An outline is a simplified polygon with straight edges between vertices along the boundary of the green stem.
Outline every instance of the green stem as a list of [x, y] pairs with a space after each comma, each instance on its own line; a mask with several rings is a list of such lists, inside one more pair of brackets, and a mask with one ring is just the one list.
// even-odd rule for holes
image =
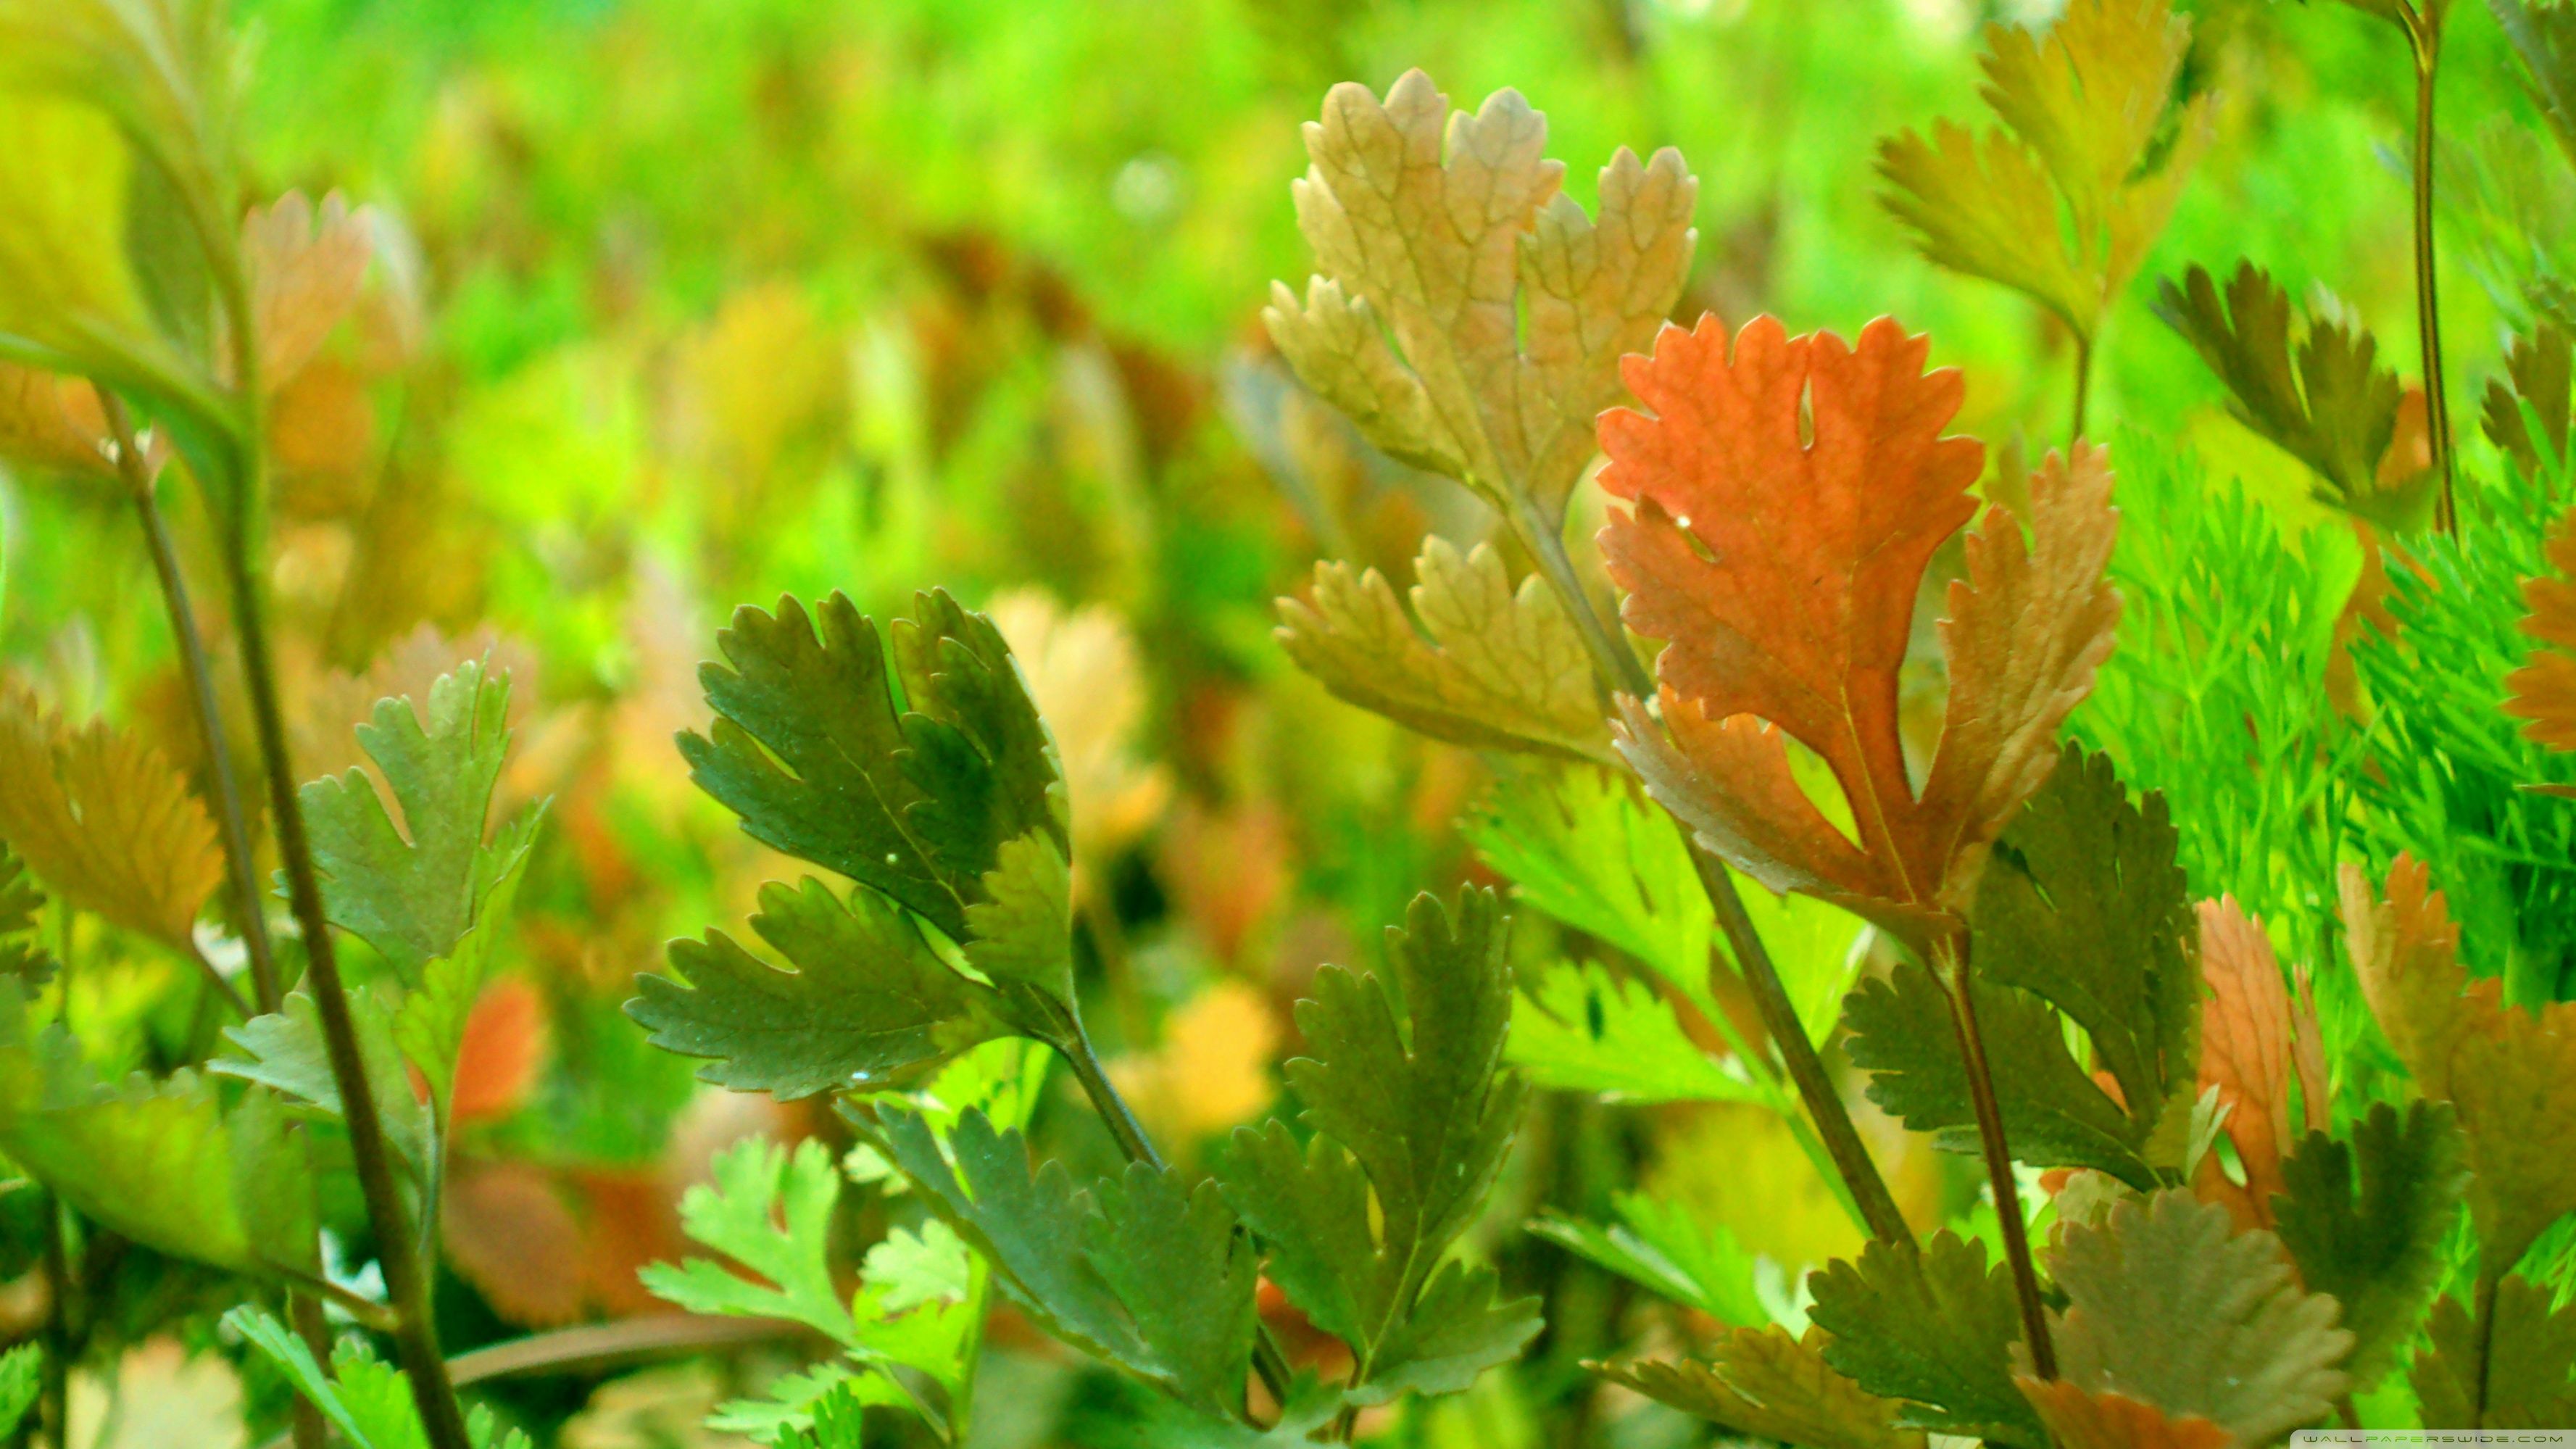
[[2483, 1428], [2491, 1393], [2492, 1363], [2497, 1297], [2502, 1270], [2488, 1271], [2482, 1270], [2476, 1282], [2474, 1312], [2477, 1349], [2477, 1374], [2471, 1428]]
[[266, 593], [255, 558], [264, 468], [265, 423], [254, 310], [238, 253], [208, 241], [231, 337], [238, 405], [220, 547], [232, 600], [260, 756], [292, 911], [308, 952], [306, 979], [319, 1012], [330, 1067], [340, 1092], [351, 1153], [396, 1321], [392, 1330], [396, 1356], [425, 1429], [429, 1449], [474, 1449], [436, 1337], [429, 1261], [408, 1220], [383, 1122], [364, 1064], [298, 795], [268, 637]]
[[2440, 39], [2439, 23], [2408, 6], [2401, 8], [2401, 19], [2415, 54], [2416, 96], [2413, 168], [2413, 245], [2420, 349], [2429, 444], [2440, 490], [2436, 504], [2435, 525], [2444, 535], [2456, 537], [2458, 529], [2453, 442], [2444, 381], [2438, 312], [2434, 223], [2435, 153], [2435, 98]]
[[43, 1273], [49, 1298], [43, 1331], [40, 1394], [40, 1418], [53, 1449], [69, 1449], [68, 1400], [68, 1376], [71, 1335], [69, 1325], [71, 1285], [62, 1220], [65, 1209], [49, 1192], [43, 1201], [44, 1229]]
[[2043, 1300], [2021, 1210], [2017, 1181], [1970, 987], [1969, 936], [1961, 930], [1935, 946], [1935, 967], [1949, 998], [2007, 1258], [2012, 1271], [2025, 1338], [2035, 1372], [2041, 1379], [2055, 1379], [2057, 1368]]
[[259, 1009], [272, 1014], [282, 1007], [282, 986], [261, 900], [247, 818], [213, 687], [212, 672], [166, 520], [157, 505], [156, 482], [125, 407], [112, 390], [94, 385], [93, 389], [116, 447], [118, 472], [130, 491], [155, 569], [172, 635], [187, 679], [192, 718], [207, 767], [226, 864]]
[[2069, 442], [2070, 455], [2075, 445], [2084, 441], [2093, 357], [2093, 344], [2089, 336], [2079, 331], [2075, 336], [2075, 354]]
[[[1165, 1171], [1167, 1164], [1110, 1078], [1076, 1017], [1066, 1040], [1055, 1044], [1128, 1161], [1143, 1164], [1158, 1172]], [[1265, 1388], [1282, 1408], [1288, 1403], [1294, 1375], [1285, 1355], [1267, 1325], [1259, 1325], [1252, 1363]]]

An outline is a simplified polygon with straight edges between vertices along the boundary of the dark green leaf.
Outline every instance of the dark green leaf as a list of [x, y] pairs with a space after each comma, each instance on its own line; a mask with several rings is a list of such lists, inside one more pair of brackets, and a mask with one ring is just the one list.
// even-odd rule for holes
[[2476, 1315], [2451, 1296], [2438, 1300], [2427, 1324], [2429, 1348], [2416, 1357], [2410, 1378], [2421, 1406], [2424, 1429], [2562, 1429], [2576, 1420], [2576, 1304], [2552, 1309], [2553, 1293], [2521, 1277], [2508, 1275], [2494, 1289], [2491, 1326], [2482, 1337]]
[[1802, 1341], [1775, 1325], [1767, 1328], [1738, 1327], [1707, 1346], [1705, 1361], [1645, 1362], [1591, 1366], [1608, 1378], [1684, 1412], [1716, 1423], [1733, 1435], [1823, 1449], [1923, 1449], [1925, 1435], [1899, 1427], [1904, 1406], [1868, 1393], [1825, 1361], [1825, 1336], [1812, 1328]]
[[2411, 1334], [2446, 1265], [2442, 1245], [2456, 1223], [2468, 1179], [2453, 1111], [2447, 1104], [2418, 1099], [2403, 1111], [2380, 1102], [2356, 1125], [2349, 1146], [2320, 1132], [2310, 1133], [2282, 1164], [2286, 1193], [2275, 1199], [2276, 1229], [2310, 1291], [2333, 1295], [2342, 1305], [2342, 1322], [2357, 1338], [2347, 1369], [2358, 1393], [2374, 1386]]
[[1814, 1298], [1810, 1319], [1832, 1337], [1823, 1350], [1824, 1361], [1876, 1397], [1909, 1401], [1898, 1422], [1910, 1427], [1984, 1438], [1999, 1444], [2045, 1449], [2049, 1441], [2033, 1410], [2014, 1384], [2011, 1356], [2021, 1337], [2017, 1302], [2008, 1271], [2000, 1261], [1988, 1269], [1985, 1248], [1943, 1229], [1922, 1246], [1872, 1241], [1856, 1264], [1838, 1259], [1808, 1279]]

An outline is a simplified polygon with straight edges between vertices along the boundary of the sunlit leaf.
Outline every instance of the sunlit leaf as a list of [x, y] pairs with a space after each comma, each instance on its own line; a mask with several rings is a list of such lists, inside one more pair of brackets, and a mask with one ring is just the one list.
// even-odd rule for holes
[[181, 774], [145, 741], [98, 720], [76, 730], [42, 709], [23, 688], [0, 690], [0, 837], [62, 898], [119, 926], [149, 935], [184, 952], [194, 952], [194, 920], [222, 877], [223, 865], [212, 822]]
[[1640, 1361], [1592, 1366], [1607, 1378], [1692, 1415], [1714, 1422], [1733, 1435], [1824, 1449], [1921, 1449], [1927, 1440], [1920, 1431], [1901, 1428], [1902, 1405], [1869, 1394], [1824, 1361], [1822, 1332], [1811, 1329], [1802, 1341], [1775, 1327], [1734, 1329], [1703, 1348], [1704, 1359], [1673, 1362]]

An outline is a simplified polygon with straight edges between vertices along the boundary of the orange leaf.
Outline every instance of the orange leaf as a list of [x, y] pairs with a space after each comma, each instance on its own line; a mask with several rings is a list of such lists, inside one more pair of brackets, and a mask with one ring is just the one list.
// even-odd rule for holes
[[2555, 751], [2576, 750], [2576, 580], [2576, 514], [2573, 510], [2555, 526], [2546, 544], [2546, 557], [2554, 574], [2525, 580], [2522, 593], [2530, 612], [2520, 627], [2534, 642], [2526, 663], [2507, 677], [2505, 713], [2527, 721], [2525, 736]]
[[518, 1109], [536, 1079], [548, 1038], [545, 1001], [533, 985], [521, 979], [506, 978], [493, 982], [477, 1000], [467, 1018], [459, 1048], [451, 1113], [456, 1125], [506, 1117]]
[[253, 306], [264, 384], [272, 389], [283, 385], [303, 369], [355, 303], [373, 252], [364, 212], [353, 214], [339, 195], [327, 196], [318, 212], [301, 192], [290, 192], [270, 206], [254, 210], [243, 223], [242, 248], [254, 285]]
[[2211, 995], [2203, 1008], [2200, 1086], [2218, 1088], [2220, 1103], [2229, 1110], [2223, 1128], [2234, 1145], [2246, 1178], [2241, 1188], [2226, 1177], [2215, 1154], [2204, 1157], [2193, 1186], [2199, 1198], [2226, 1205], [2239, 1230], [2272, 1226], [2271, 1198], [2285, 1190], [2282, 1162], [2283, 1145], [2290, 1135], [2288, 1095], [2291, 1017], [2290, 999], [2273, 947], [2258, 921], [2248, 917], [2231, 898], [2199, 904], [2201, 969]]
[[2196, 1414], [2175, 1420], [2153, 1405], [2114, 1391], [2089, 1392], [2070, 1380], [2045, 1381], [2025, 1376], [2015, 1379], [2061, 1449], [2228, 1449], [2236, 1437], [2216, 1422]]
[[[1602, 416], [1603, 487], [1635, 508], [1612, 512], [1601, 539], [1632, 629], [1668, 641], [1658, 663], [1669, 743], [1632, 701], [1620, 745], [1653, 790], [1731, 862], [1774, 888], [1821, 893], [1915, 933], [1960, 905], [1995, 834], [2054, 766], [2051, 738], [2109, 648], [2119, 600], [2102, 578], [2115, 528], [2106, 455], [2084, 447], [2032, 479], [2032, 538], [2001, 508], [1967, 544], [1967, 577], [1951, 586], [1943, 632], [1953, 679], [1942, 739], [1921, 797], [1910, 784], [1899, 731], [1899, 680], [1922, 576], [1933, 552], [1977, 511], [1967, 491], [1982, 470], [1982, 444], [1941, 434], [1961, 401], [1955, 370], [1922, 371], [1929, 343], [1880, 318], [1850, 347], [1828, 332], [1790, 339], [1776, 319], [1757, 318], [1729, 345], [1717, 321], [1706, 316], [1693, 332], [1666, 329], [1652, 358], [1628, 358], [1624, 376], [1653, 414], [1621, 409]], [[1786, 745], [1792, 737], [1824, 758], [1849, 805], [1857, 840], [1835, 827], [1792, 778]]]

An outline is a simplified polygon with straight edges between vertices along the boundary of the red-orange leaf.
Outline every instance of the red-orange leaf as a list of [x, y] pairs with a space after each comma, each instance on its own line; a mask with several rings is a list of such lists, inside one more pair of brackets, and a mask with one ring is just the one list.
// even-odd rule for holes
[[[1977, 511], [1967, 491], [1982, 469], [1982, 444], [1942, 434], [1962, 396], [1955, 370], [1923, 371], [1928, 343], [1881, 318], [1852, 347], [1826, 332], [1791, 339], [1775, 319], [1756, 319], [1729, 345], [1715, 319], [1689, 332], [1666, 329], [1653, 356], [1627, 359], [1625, 381], [1653, 413], [1617, 410], [1602, 417], [1603, 486], [1635, 510], [1612, 513], [1601, 540], [1633, 629], [1668, 642], [1658, 662], [1668, 740], [1640, 706], [1628, 703], [1621, 747], [1653, 790], [1723, 856], [1772, 887], [1826, 895], [1910, 930], [1954, 913], [2003, 822], [2044, 780], [2055, 758], [2050, 738], [2108, 650], [2119, 601], [2102, 578], [2115, 528], [2106, 455], [2080, 447], [2071, 462], [2053, 459], [2032, 481], [2031, 537], [2002, 509], [1967, 544], [1968, 577], [1952, 585], [1943, 632], [1953, 679], [1942, 741], [1919, 799], [1908, 776], [1898, 726], [1898, 681], [1922, 574], [1933, 552]], [[1822, 756], [1849, 803], [1857, 840], [1842, 834], [1806, 796], [1790, 772], [1787, 737]]]
[[2282, 1149], [2291, 1134], [2287, 1085], [2290, 1079], [2292, 1015], [2289, 994], [2268, 935], [2229, 898], [2199, 904], [2201, 970], [2211, 996], [2203, 1008], [2200, 1086], [2216, 1088], [2228, 1113], [2222, 1126], [2235, 1148], [2246, 1179], [2241, 1186], [2227, 1178], [2215, 1153], [2204, 1157], [2192, 1187], [2201, 1199], [2226, 1205], [2239, 1230], [2272, 1226], [2271, 1197], [2284, 1191]]
[[2062, 1449], [2229, 1449], [2236, 1437], [2226, 1428], [2199, 1414], [2173, 1418], [2156, 1406], [2110, 1389], [2093, 1393], [2068, 1380], [2045, 1381], [2025, 1376], [2015, 1379]]
[[2545, 555], [2554, 573], [2525, 580], [2522, 591], [2529, 611], [2520, 628], [2534, 642], [2525, 664], [2507, 677], [2505, 713], [2525, 720], [2524, 734], [2554, 751], [2576, 750], [2576, 511], [2572, 511], [2551, 531]]

